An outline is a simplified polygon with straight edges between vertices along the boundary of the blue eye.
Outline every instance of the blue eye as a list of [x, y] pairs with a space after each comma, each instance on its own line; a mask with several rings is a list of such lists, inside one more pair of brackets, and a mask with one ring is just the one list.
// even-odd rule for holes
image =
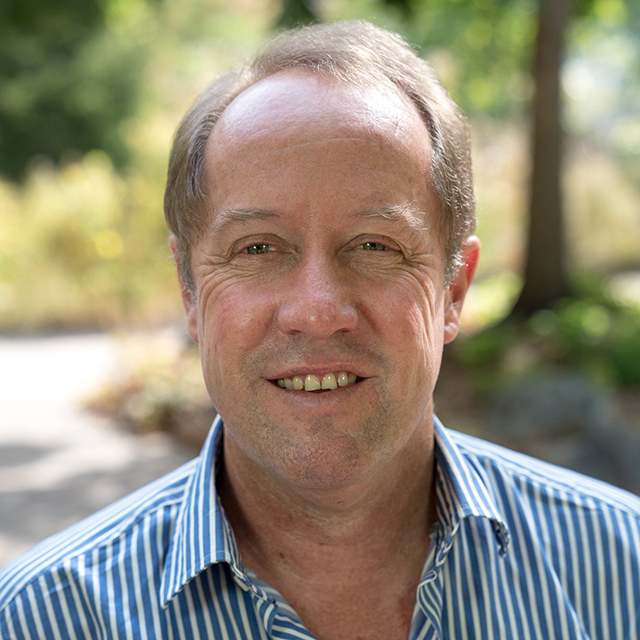
[[255, 255], [263, 254], [269, 252], [271, 248], [269, 244], [263, 243], [259, 243], [248, 246], [245, 250], [248, 254]]
[[379, 251], [386, 251], [387, 247], [381, 243], [377, 242], [366, 242], [361, 245], [361, 246], [364, 250]]

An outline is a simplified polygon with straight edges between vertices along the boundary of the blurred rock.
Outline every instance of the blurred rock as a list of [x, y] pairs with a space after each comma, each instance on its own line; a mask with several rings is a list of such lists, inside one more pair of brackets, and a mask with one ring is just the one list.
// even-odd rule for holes
[[587, 379], [573, 373], [558, 372], [541, 378], [520, 381], [500, 390], [489, 403], [487, 425], [489, 437], [505, 445], [547, 461], [606, 481], [640, 494], [640, 438], [621, 419], [608, 392]]

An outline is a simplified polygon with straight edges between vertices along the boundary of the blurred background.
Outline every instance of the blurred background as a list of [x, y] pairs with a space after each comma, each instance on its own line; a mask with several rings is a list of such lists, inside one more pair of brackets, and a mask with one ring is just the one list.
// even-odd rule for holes
[[429, 60], [471, 121], [482, 259], [463, 319], [463, 334], [447, 351], [436, 395], [437, 412], [446, 424], [640, 492], [640, 4], [629, 0], [24, 0], [4, 0], [0, 6], [0, 565], [41, 539], [191, 458], [196, 453], [213, 416], [200, 376], [197, 352], [186, 340], [177, 284], [167, 246], [161, 200], [173, 128], [201, 90], [219, 73], [247, 59], [271, 34], [297, 24], [361, 17], [402, 34]]

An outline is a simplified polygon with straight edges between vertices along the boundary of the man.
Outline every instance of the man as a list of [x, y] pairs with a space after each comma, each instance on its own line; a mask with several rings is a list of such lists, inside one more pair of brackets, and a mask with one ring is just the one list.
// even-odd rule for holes
[[219, 415], [198, 460], [40, 546], [5, 570], [0, 587], [0, 631], [3, 638], [319, 638], [327, 640], [433, 638], [637, 638], [640, 609], [640, 501], [628, 493], [447, 430], [434, 418], [432, 397], [444, 344], [456, 338], [462, 305], [478, 259], [479, 243], [475, 236], [469, 147], [464, 119], [430, 71], [399, 38], [365, 23], [349, 22], [285, 33], [246, 68], [217, 80], [185, 117], [177, 133], [170, 162], [165, 208], [180, 276], [189, 334], [199, 346], [206, 384]]

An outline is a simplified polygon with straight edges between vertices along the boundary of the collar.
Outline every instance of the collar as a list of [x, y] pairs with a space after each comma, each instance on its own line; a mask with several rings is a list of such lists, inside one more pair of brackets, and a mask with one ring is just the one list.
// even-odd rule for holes
[[[250, 580], [242, 563], [234, 534], [220, 502], [215, 486], [216, 474], [219, 468], [222, 451], [223, 423], [218, 415], [214, 421], [187, 485], [165, 560], [160, 589], [161, 602], [164, 607], [197, 575], [212, 564], [227, 562], [241, 588], [250, 591], [263, 600], [269, 599], [265, 592]], [[509, 541], [508, 531], [479, 468], [466, 459], [441, 422], [434, 416], [436, 464], [436, 491], [441, 539], [436, 564], [443, 562], [463, 519], [469, 517], [488, 518], [494, 523], [494, 530], [502, 555], [506, 553]]]
[[195, 465], [193, 474], [186, 484], [184, 497], [176, 521], [165, 560], [160, 588], [161, 606], [166, 607], [170, 600], [180, 592], [188, 582], [209, 566], [222, 562], [228, 564], [241, 588], [252, 591], [263, 599], [267, 599], [266, 593], [254, 586], [247, 576], [241, 561], [234, 534], [222, 507], [215, 485], [216, 477], [221, 461], [223, 433], [223, 424], [219, 414], [214, 421]]
[[434, 424], [436, 463], [436, 489], [439, 531], [441, 536], [435, 564], [440, 565], [448, 553], [462, 521], [466, 518], [488, 518], [492, 523], [496, 541], [501, 556], [506, 555], [509, 545], [509, 530], [493, 496], [490, 482], [483, 468], [470, 457], [463, 454], [458, 445], [436, 416], [434, 416]]

